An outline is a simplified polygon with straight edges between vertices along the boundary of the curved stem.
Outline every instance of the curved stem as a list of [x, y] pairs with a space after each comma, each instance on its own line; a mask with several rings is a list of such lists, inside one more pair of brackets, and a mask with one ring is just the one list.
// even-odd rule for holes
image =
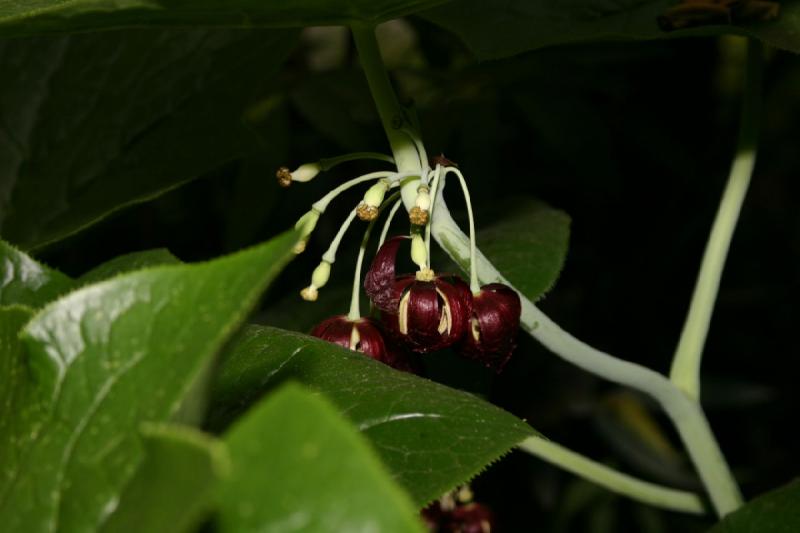
[[521, 449], [532, 454], [610, 490], [648, 504], [671, 510], [694, 514], [701, 514], [705, 512], [702, 500], [694, 493], [668, 488], [627, 475], [596, 461], [589, 459], [558, 444], [540, 437], [530, 437], [517, 446]]
[[[425, 235], [426, 249], [429, 260], [431, 255], [430, 249], [431, 239], [431, 231], [433, 215], [435, 210], [436, 202], [432, 200], [429, 212], [429, 221], [425, 228]], [[442, 166], [437, 163], [431, 183], [429, 193], [432, 199], [436, 199]]]
[[396, 192], [389, 197], [381, 206], [378, 213], [378, 217], [369, 222], [364, 232], [360, 246], [355, 268], [350, 307], [347, 319], [354, 320], [361, 318], [360, 307], [361, 272], [365, 253], [372, 230], [378, 218], [388, 205], [395, 202], [391, 213], [395, 212], [400, 203], [398, 199], [400, 193]]
[[378, 250], [382, 246], [388, 234], [389, 229], [394, 217], [399, 209], [403, 204], [402, 200], [397, 200], [391, 209], [384, 224], [378, 243]]
[[350, 180], [333, 189], [311, 206], [322, 214], [326, 210], [331, 201], [343, 192], [357, 185], [368, 181], [391, 177], [396, 175], [396, 173], [392, 171], [378, 171], [361, 176]]
[[322, 255], [322, 260], [332, 264], [335, 262], [337, 251], [343, 237], [355, 217], [357, 213], [357, 209], [353, 209], [345, 220], [335, 236], [326, 252]]
[[706, 247], [687, 316], [671, 366], [670, 379], [690, 396], [697, 399], [700, 393], [700, 369], [703, 351], [724, 267], [732, 238], [752, 175], [755, 163], [761, 95], [763, 52], [761, 44], [750, 38], [748, 45], [748, 59], [744, 74], [745, 78], [738, 144], [735, 156]]
[[[577, 339], [561, 328], [524, 296], [520, 295], [522, 306], [521, 327], [554, 353], [563, 359], [593, 374], [608, 380], [640, 391], [652, 397], [660, 404], [675, 426], [708, 492], [717, 513], [722, 516], [738, 508], [742, 502], [741, 494], [700, 406], [676, 387], [664, 376], [647, 368], [615, 357], [596, 349]], [[440, 184], [437, 201], [437, 213], [433, 220], [432, 233], [443, 249], [465, 270], [469, 263], [469, 241], [450, 215], [442, 195], [444, 184]], [[478, 250], [476, 259], [478, 276], [482, 283], [500, 282], [512, 286]]]
[[455, 174], [458, 178], [464, 195], [468, 214], [470, 247], [470, 263], [469, 267], [470, 277], [470, 288], [474, 295], [480, 291], [480, 285], [478, 279], [476, 260], [476, 240], [474, 218], [469, 191], [463, 174], [456, 167], [445, 167], [445, 176], [449, 173]]

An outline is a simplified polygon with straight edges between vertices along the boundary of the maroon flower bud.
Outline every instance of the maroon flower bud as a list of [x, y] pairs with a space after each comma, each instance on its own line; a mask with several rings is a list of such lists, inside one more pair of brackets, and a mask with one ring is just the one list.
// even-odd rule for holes
[[479, 293], [473, 296], [472, 312], [469, 330], [458, 347], [462, 356], [480, 361], [488, 367], [500, 372], [508, 361], [516, 345], [516, 338], [519, 327], [521, 308], [519, 296], [514, 290], [504, 284], [492, 283], [482, 287]]
[[377, 253], [366, 277], [364, 287], [376, 307], [382, 311], [382, 318], [390, 333], [415, 352], [424, 353], [453, 345], [465, 335], [471, 310], [472, 298], [468, 287], [459, 277], [450, 275], [435, 275], [429, 270], [421, 271], [414, 275], [395, 276], [395, 260], [400, 243], [408, 237], [399, 236], [388, 240]]
[[482, 504], [473, 502], [468, 504], [456, 507], [451, 513], [449, 523], [450, 527], [449, 531], [464, 533], [492, 533], [494, 520], [493, 516], [488, 507]]
[[395, 347], [386, 345], [382, 333], [373, 319], [369, 318], [362, 318], [352, 321], [344, 315], [337, 315], [323, 321], [312, 330], [311, 335], [361, 353], [402, 371], [418, 373], [419, 367], [411, 355]]
[[488, 507], [479, 503], [470, 503], [445, 508], [438, 500], [421, 511], [421, 518], [431, 532], [450, 533], [490, 533], [494, 528], [494, 517]]

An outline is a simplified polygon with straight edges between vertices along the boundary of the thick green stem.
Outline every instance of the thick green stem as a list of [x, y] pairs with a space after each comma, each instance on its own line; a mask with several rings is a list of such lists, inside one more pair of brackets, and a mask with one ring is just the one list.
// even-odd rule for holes
[[[374, 26], [353, 26], [352, 31], [361, 64], [392, 150], [397, 168], [399, 172], [421, 172], [422, 167], [416, 147], [411, 137], [401, 130], [413, 130], [413, 126], [405, 119], [405, 114], [396, 97], [382, 60], [375, 35]], [[404, 203], [409, 204], [413, 199], [406, 200], [406, 196], [411, 194], [412, 188], [406, 184], [403, 190]]]
[[[654, 398], [663, 408], [674, 424], [707, 490], [718, 515], [723, 516], [739, 507], [742, 502], [741, 495], [702, 410], [698, 403], [687, 396], [664, 376], [647, 368], [615, 357], [596, 349], [577, 339], [561, 328], [524, 296], [520, 295], [522, 306], [521, 327], [554, 353], [563, 359], [599, 377], [640, 391]], [[441, 183], [436, 201], [436, 215], [433, 220], [432, 234], [445, 251], [464, 269], [469, 267], [470, 242], [450, 215], [442, 195], [445, 184]], [[480, 282], [484, 284], [498, 282], [513, 286], [496, 269], [481, 252], [477, 250], [477, 271]]]
[[670, 375], [671, 380], [691, 397], [697, 399], [700, 393], [700, 369], [704, 347], [724, 267], [732, 238], [753, 172], [755, 161], [761, 98], [763, 50], [761, 44], [750, 38], [748, 45], [748, 58], [746, 67], [739, 137], [736, 154], [708, 240], [690, 306], [672, 364]]
[[621, 473], [603, 464], [587, 458], [542, 437], [531, 437], [519, 444], [519, 448], [593, 482], [612, 491], [658, 507], [693, 514], [703, 514], [705, 510], [702, 500], [694, 493], [668, 488]]

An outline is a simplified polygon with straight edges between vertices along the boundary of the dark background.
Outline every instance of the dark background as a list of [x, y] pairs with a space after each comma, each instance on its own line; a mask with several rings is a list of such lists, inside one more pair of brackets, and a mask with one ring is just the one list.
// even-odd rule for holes
[[[540, 306], [565, 329], [598, 348], [666, 373], [689, 301], [703, 248], [734, 151], [744, 42], [736, 38], [675, 40], [631, 45], [599, 44], [543, 50], [496, 62], [476, 63], [454, 36], [414, 19], [383, 27], [384, 51], [400, 91], [416, 103], [429, 153], [443, 152], [461, 166], [470, 181], [479, 225], [490, 225], [507, 197], [534, 195], [572, 215], [571, 244], [562, 277]], [[800, 60], [786, 53], [769, 51], [765, 73], [765, 105], [756, 171], [729, 256], [703, 362], [703, 402], [722, 447], [748, 497], [788, 481], [800, 471], [796, 456], [797, 356], [796, 324], [800, 255], [800, 226], [796, 204], [800, 166]], [[372, 167], [351, 165], [306, 185], [280, 190], [273, 180], [274, 169], [354, 150], [387, 148], [349, 39], [341, 30], [309, 30], [280, 75], [251, 107], [262, 149], [156, 200], [125, 210], [82, 233], [37, 253], [49, 264], [75, 276], [120, 253], [163, 246], [185, 261], [203, 260], [259, 242], [285, 229], [334, 183]], [[481, 394], [523, 418], [552, 439], [646, 478], [686, 488], [699, 488], [667, 420], [646, 399], [618, 389], [562, 362], [525, 336], [507, 370], [497, 377], [446, 352], [427, 357], [429, 377]], [[492, 506], [503, 531], [702, 531], [711, 522], [650, 509], [597, 488], [516, 451], [475, 480], [476, 497]], [[347, 311], [353, 252], [361, 236], [346, 239], [331, 281], [317, 304], [302, 303], [297, 294], [358, 194], [338, 202], [323, 218], [307, 250], [271, 289], [254, 320], [305, 331], [325, 315]], [[454, 197], [451, 206], [463, 221], [463, 203]], [[646, 430], [648, 422], [661, 425], [655, 436]]]

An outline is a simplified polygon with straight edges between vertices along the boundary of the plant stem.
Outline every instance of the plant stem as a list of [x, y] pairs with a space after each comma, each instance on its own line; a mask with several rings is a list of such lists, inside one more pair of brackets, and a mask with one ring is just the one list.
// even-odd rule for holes
[[368, 224], [364, 232], [360, 246], [355, 268], [350, 307], [347, 319], [354, 320], [361, 318], [360, 307], [361, 272], [364, 258], [369, 239], [374, 226], [380, 215], [386, 208], [389, 204], [394, 203], [388, 221], [390, 222], [393, 215], [396, 211], [400, 204], [398, 197], [400, 193], [396, 192], [386, 199], [379, 209], [378, 216]]
[[761, 44], [750, 38], [748, 45], [739, 135], [736, 153], [705, 250], [689, 309], [671, 367], [670, 379], [691, 397], [697, 399], [700, 393], [700, 369], [703, 351], [724, 267], [732, 238], [753, 172], [755, 161], [761, 98], [763, 50]]
[[538, 436], [528, 438], [517, 446], [521, 449], [532, 454], [610, 490], [658, 507], [693, 514], [703, 514], [705, 510], [702, 500], [694, 493], [668, 488], [627, 475], [596, 461], [587, 458], [547, 439]]
[[392, 177], [398, 175], [394, 172], [390, 171], [377, 171], [350, 180], [340, 185], [329, 192], [311, 206], [320, 213], [324, 213], [331, 201], [343, 192], [361, 183], [368, 181]]
[[[435, 207], [435, 201], [432, 201], [429, 211], [429, 221], [425, 228], [425, 238], [427, 254], [430, 261], [431, 252], [430, 248], [431, 238], [431, 230]], [[432, 200], [435, 200], [440, 178], [442, 168], [441, 164], [437, 164], [433, 173], [433, 177], [430, 183], [429, 193]]]
[[[677, 388], [665, 377], [651, 370], [604, 353], [580, 341], [564, 331], [521, 294], [522, 308], [521, 326], [558, 356], [594, 374], [614, 382], [634, 388], [652, 396], [660, 403], [677, 428], [680, 435], [710, 496], [718, 515], [723, 516], [741, 505], [741, 496], [702, 411], [699, 405]], [[402, 116], [379, 54], [373, 29], [353, 27], [353, 32], [364, 70], [395, 157], [399, 170], [410, 170], [413, 165], [421, 169], [414, 146], [404, 135], [398, 139], [398, 133], [392, 125], [393, 117]], [[432, 201], [437, 208], [431, 222], [432, 234], [443, 249], [463, 268], [467, 269], [470, 252], [469, 240], [452, 218], [443, 199], [443, 178]], [[486, 284], [497, 281], [511, 285], [476, 248], [476, 270], [478, 278]], [[407, 211], [414, 206], [418, 180], [410, 180], [402, 186], [402, 198]], [[582, 475], [563, 454], [549, 454], [549, 460]]]
[[349, 214], [341, 226], [331, 243], [329, 247], [323, 255], [322, 260], [331, 264], [335, 263], [337, 251], [343, 237], [349, 227], [357, 214], [357, 209], [353, 209]]
[[476, 261], [476, 239], [474, 218], [469, 191], [463, 174], [456, 167], [445, 167], [445, 176], [449, 173], [455, 174], [459, 180], [465, 200], [468, 214], [470, 245], [470, 288], [473, 294], [477, 294], [480, 290], [480, 286], [478, 279]]
[[[398, 102], [382, 60], [375, 35], [374, 27], [354, 25], [352, 31], [359, 58], [393, 153], [398, 172], [417, 172], [421, 174], [422, 166], [415, 144], [411, 137], [402, 131], [403, 127], [413, 132], [413, 126], [406, 120], [404, 112]], [[409, 185], [419, 180], [411, 180], [403, 188], [403, 200], [406, 205], [413, 205], [416, 188]]]
[[[608, 380], [640, 391], [652, 397], [660, 404], [675, 426], [707, 490], [718, 515], [723, 516], [739, 507], [742, 502], [741, 495], [702, 410], [698, 403], [687, 396], [664, 376], [647, 368], [615, 357], [596, 349], [577, 339], [562, 329], [529, 300], [520, 294], [522, 308], [521, 327], [559, 357], [593, 374]], [[440, 183], [437, 202], [437, 213], [433, 221], [432, 234], [447, 253], [465, 270], [469, 264], [469, 240], [452, 218], [441, 195], [445, 185]], [[481, 283], [500, 282], [512, 286], [477, 249], [477, 272]]]

